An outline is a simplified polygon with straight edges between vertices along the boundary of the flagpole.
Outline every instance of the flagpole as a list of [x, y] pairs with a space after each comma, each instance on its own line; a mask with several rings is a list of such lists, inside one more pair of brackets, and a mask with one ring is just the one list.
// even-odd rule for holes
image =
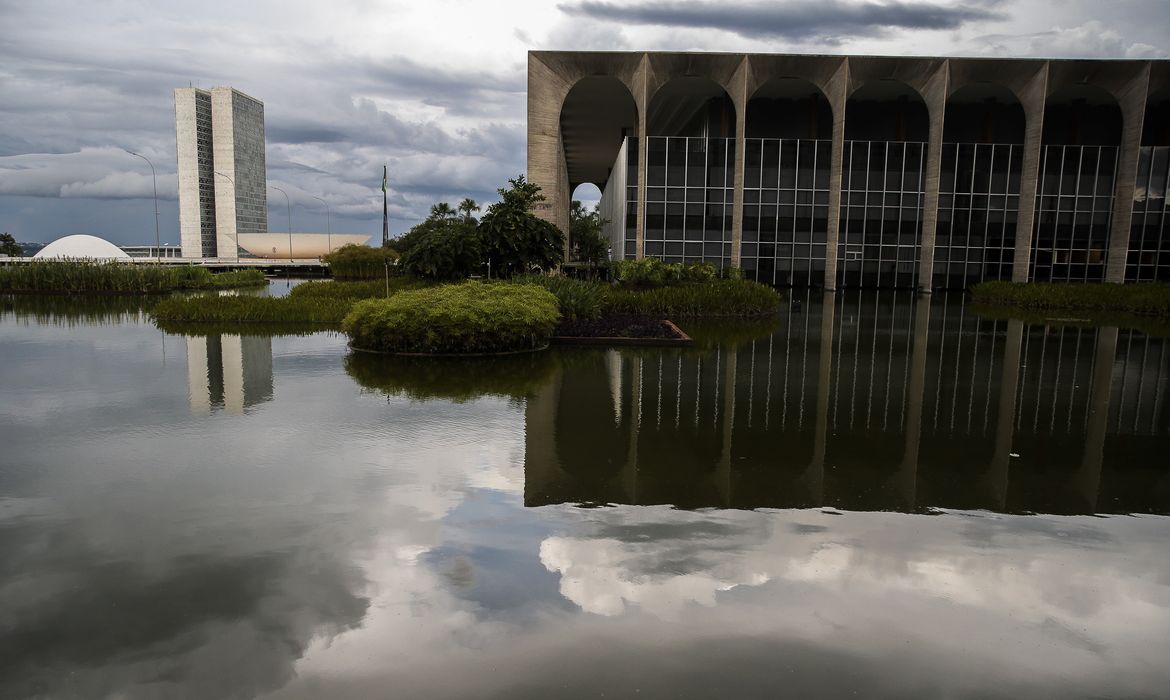
[[384, 248], [388, 244], [389, 236], [388, 224], [387, 191], [387, 166], [384, 164], [384, 170], [382, 187], [383, 195], [383, 220], [382, 243]]

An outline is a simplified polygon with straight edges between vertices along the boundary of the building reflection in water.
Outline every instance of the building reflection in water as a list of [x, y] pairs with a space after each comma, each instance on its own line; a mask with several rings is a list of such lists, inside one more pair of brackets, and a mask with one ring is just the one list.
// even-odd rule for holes
[[1163, 468], [1170, 445], [1170, 351], [1166, 340], [1115, 328], [1048, 327], [978, 317], [956, 295], [916, 298], [912, 293], [809, 295], [800, 311], [786, 310], [781, 329], [770, 336], [696, 350], [651, 352], [564, 350], [561, 371], [527, 402], [525, 504], [584, 503], [672, 504], [681, 507], [786, 508], [829, 507], [853, 510], [923, 511], [932, 508], [985, 509], [1003, 512], [1084, 513], [1170, 513], [1170, 474]]
[[242, 414], [248, 407], [271, 400], [273, 395], [272, 357], [271, 337], [265, 336], [244, 336], [228, 334], [209, 334], [205, 336], [186, 336], [188, 368], [188, 388], [191, 411], [197, 415], [206, 415], [215, 410], [223, 410], [231, 414]]

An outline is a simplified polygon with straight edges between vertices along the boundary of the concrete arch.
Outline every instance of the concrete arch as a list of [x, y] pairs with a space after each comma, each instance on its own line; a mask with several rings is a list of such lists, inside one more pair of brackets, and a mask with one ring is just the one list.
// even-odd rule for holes
[[639, 111], [633, 94], [625, 83], [613, 76], [585, 76], [576, 81], [565, 95], [560, 110], [560, 129], [569, 185], [573, 188], [584, 182], [605, 184], [624, 137], [636, 136]]
[[1067, 85], [1049, 93], [1045, 102], [1043, 144], [1120, 146], [1123, 128], [1123, 110], [1111, 91], [1096, 85], [1083, 83]]
[[850, 92], [845, 104], [846, 140], [918, 141], [924, 142], [929, 139], [931, 124], [930, 108], [920, 91], [905, 82], [891, 78], [869, 81]]
[[742, 111], [726, 88], [711, 78], [700, 76], [676, 76], [662, 83], [650, 98], [647, 110], [646, 131], [647, 136], [695, 136], [731, 138], [735, 136], [736, 122]]
[[[831, 139], [834, 114], [833, 107], [824, 90], [815, 83], [805, 78], [790, 76], [774, 76], [755, 87], [750, 94], [745, 109], [745, 130], [747, 138], [792, 138]], [[764, 121], [771, 123], [771, 128], [765, 127]]]
[[1142, 147], [1163, 147], [1170, 146], [1170, 85], [1150, 93], [1146, 104], [1141, 143]]

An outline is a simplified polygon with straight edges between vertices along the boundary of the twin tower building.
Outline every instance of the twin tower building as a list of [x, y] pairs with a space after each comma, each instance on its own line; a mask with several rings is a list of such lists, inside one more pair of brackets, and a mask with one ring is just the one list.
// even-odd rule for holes
[[267, 233], [266, 175], [264, 109], [262, 102], [230, 87], [218, 87], [208, 90], [190, 87], [175, 89], [176, 128], [181, 244], [183, 258], [234, 257], [238, 255], [238, 234]]

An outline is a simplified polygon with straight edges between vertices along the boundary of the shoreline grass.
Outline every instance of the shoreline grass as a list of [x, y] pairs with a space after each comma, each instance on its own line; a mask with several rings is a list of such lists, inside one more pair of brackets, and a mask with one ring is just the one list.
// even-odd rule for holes
[[84, 294], [89, 295], [147, 295], [186, 290], [221, 289], [266, 285], [268, 280], [260, 270], [248, 270], [214, 273], [205, 268], [196, 266], [166, 266], [83, 260], [40, 260], [26, 263], [0, 266], [0, 293], [62, 295]]
[[972, 301], [983, 306], [1012, 307], [1026, 310], [1065, 311], [1093, 314], [1125, 314], [1135, 316], [1170, 318], [1170, 284], [1152, 283], [1120, 284], [1096, 283], [1018, 283], [996, 281], [977, 284], [971, 288]]
[[315, 324], [335, 327], [339, 325], [356, 300], [344, 298], [339, 299], [284, 297], [254, 297], [233, 295], [229, 296], [203, 296], [177, 297], [160, 300], [151, 311], [157, 321], [175, 323], [237, 323], [242, 324], [265, 323], [296, 324]]
[[756, 282], [738, 279], [716, 279], [654, 287], [634, 287], [613, 285], [599, 281], [589, 281], [559, 276], [530, 275], [515, 279], [513, 283], [539, 285], [557, 296], [562, 315], [566, 320], [595, 319], [608, 314], [628, 314], [665, 317], [766, 317], [777, 314], [782, 300], [781, 294], [770, 287]]

